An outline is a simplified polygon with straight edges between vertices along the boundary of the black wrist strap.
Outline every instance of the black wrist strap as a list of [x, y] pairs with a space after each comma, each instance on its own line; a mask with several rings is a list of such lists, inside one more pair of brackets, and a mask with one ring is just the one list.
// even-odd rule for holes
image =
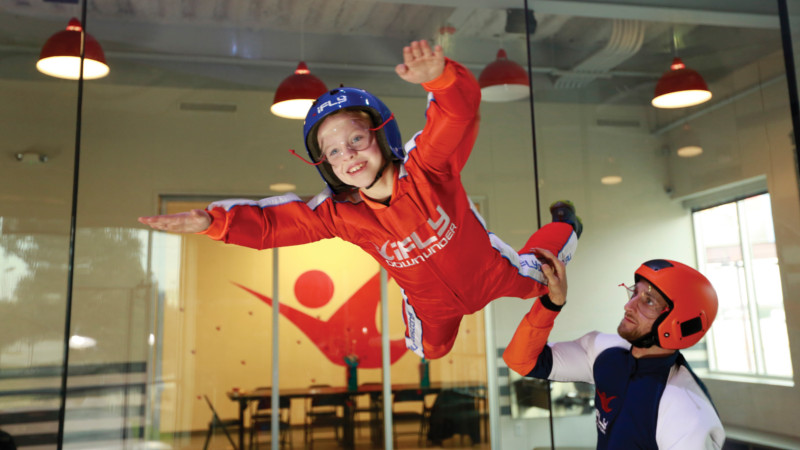
[[545, 294], [539, 298], [542, 304], [542, 306], [549, 310], [557, 312], [560, 312], [564, 305], [557, 305], [552, 302], [548, 294]]

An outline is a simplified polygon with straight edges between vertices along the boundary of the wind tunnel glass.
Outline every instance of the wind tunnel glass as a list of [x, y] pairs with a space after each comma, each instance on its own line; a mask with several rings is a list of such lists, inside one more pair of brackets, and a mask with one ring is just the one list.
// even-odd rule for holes
[[646, 290], [642, 289], [637, 283], [630, 287], [622, 283], [618, 286], [624, 287], [626, 291], [628, 300], [637, 299], [636, 306], [646, 317], [653, 319], [657, 318], [660, 315], [669, 310], [669, 307], [662, 301], [655, 297], [656, 293], [653, 293], [652, 285], [646, 283]]
[[332, 165], [338, 165], [342, 161], [348, 150], [357, 152], [365, 150], [371, 146], [374, 140], [374, 133], [367, 128], [353, 130], [348, 137], [346, 141], [328, 143], [321, 149], [322, 153], [322, 159], [326, 160]]

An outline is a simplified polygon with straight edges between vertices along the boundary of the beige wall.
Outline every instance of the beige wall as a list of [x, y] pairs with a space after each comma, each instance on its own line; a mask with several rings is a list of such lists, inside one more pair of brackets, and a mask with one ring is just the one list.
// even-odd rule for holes
[[[243, 391], [272, 385], [273, 309], [254, 295], [236, 285], [244, 286], [270, 298], [274, 295], [272, 251], [259, 251], [215, 242], [203, 236], [170, 237], [176, 250], [164, 255], [154, 255], [154, 259], [164, 261], [164, 274], [157, 274], [158, 285], [166, 286], [162, 376], [169, 381], [161, 396], [161, 432], [201, 430], [207, 426], [208, 412], [203, 396], [207, 394], [220, 413], [227, 417], [235, 417], [238, 411], [226, 394], [235, 387]], [[380, 270], [378, 264], [358, 247], [337, 239], [279, 249], [278, 295], [283, 309], [289, 307], [322, 321], [328, 321], [347, 300]], [[331, 362], [306, 334], [308, 330], [281, 316], [279, 324], [280, 389], [304, 388], [313, 384], [346, 385], [345, 368]], [[463, 319], [456, 344], [447, 358], [430, 362], [431, 381], [486, 381], [483, 314], [476, 314]], [[295, 296], [295, 281], [309, 270], [319, 270], [330, 276], [334, 284], [332, 297], [319, 307], [304, 305]], [[398, 286], [389, 280], [389, 339], [402, 341], [405, 330], [400, 312], [402, 299]], [[419, 357], [407, 351], [392, 367], [392, 384], [419, 382], [418, 369]], [[381, 381], [381, 368], [359, 368], [359, 383]], [[179, 202], [167, 202], [167, 213], [205, 207], [205, 202]], [[303, 424], [304, 399], [294, 399], [292, 403], [292, 422]], [[343, 336], [326, 335], [325, 345], [342, 345]], [[373, 320], [380, 325], [381, 321], [379, 308]]]

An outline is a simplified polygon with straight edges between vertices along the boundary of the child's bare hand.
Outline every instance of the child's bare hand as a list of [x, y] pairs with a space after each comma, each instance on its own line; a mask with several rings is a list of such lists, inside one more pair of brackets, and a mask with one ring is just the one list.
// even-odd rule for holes
[[138, 221], [155, 229], [160, 230], [177, 233], [197, 233], [205, 230], [211, 225], [211, 217], [206, 211], [199, 209], [190, 210], [192, 211], [173, 214], [152, 216], [139, 217]]
[[441, 45], [437, 45], [432, 49], [426, 40], [412, 42], [403, 49], [403, 56], [404, 62], [396, 66], [396, 73], [404, 80], [411, 83], [419, 84], [431, 81], [438, 77], [443, 73], [445, 64], [444, 54]]

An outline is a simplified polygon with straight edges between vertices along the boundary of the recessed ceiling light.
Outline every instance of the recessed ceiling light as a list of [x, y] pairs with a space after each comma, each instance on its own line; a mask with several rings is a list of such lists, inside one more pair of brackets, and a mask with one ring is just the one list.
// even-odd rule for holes
[[72, 335], [69, 340], [69, 347], [73, 349], [83, 349], [95, 347], [97, 345], [97, 341], [91, 337], [87, 337], [78, 335]]
[[605, 185], [613, 185], [620, 184], [622, 181], [622, 177], [617, 175], [608, 175], [610, 176], [605, 176], [600, 179], [601, 183]]
[[690, 145], [679, 148], [677, 151], [678, 156], [686, 158], [694, 157], [699, 155], [703, 153], [703, 149], [699, 146], [693, 145]]
[[292, 191], [296, 189], [296, 185], [295, 184], [279, 182], [280, 183], [274, 183], [269, 186], [271, 190], [279, 192], [285, 192]]

